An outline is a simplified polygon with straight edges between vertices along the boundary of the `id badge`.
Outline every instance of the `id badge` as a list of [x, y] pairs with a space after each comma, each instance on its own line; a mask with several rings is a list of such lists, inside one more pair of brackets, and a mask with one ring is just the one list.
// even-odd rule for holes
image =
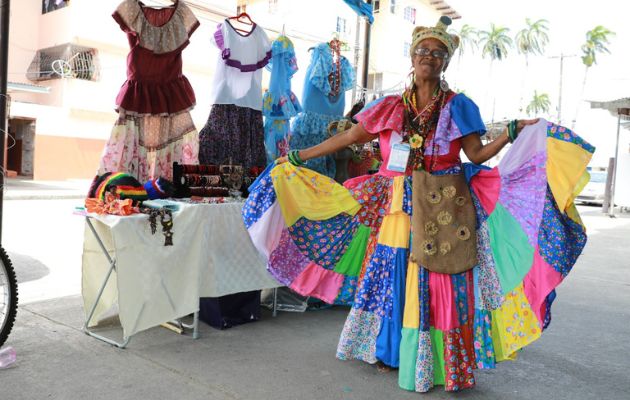
[[410, 154], [410, 145], [406, 143], [394, 143], [391, 148], [389, 159], [387, 166], [387, 170], [397, 172], [404, 172], [406, 171], [408, 159]]

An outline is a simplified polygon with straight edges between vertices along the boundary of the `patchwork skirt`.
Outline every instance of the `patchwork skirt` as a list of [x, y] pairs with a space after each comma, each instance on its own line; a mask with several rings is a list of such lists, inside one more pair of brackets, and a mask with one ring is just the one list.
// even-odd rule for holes
[[370, 363], [380, 362], [398, 369], [399, 386], [406, 390], [423, 392], [442, 384], [448, 392], [475, 386], [474, 369], [494, 368], [497, 362], [515, 358], [518, 351], [539, 338], [551, 320], [550, 307], [556, 296], [555, 289], [570, 271], [586, 242], [585, 230], [572, 200], [589, 178], [586, 169], [594, 148], [566, 129], [549, 124], [547, 129], [518, 138], [496, 169], [486, 169], [471, 165], [464, 166], [477, 216], [477, 265], [465, 272], [450, 275], [432, 272], [410, 260], [412, 200], [411, 177], [374, 175], [351, 179], [342, 186], [315, 172], [286, 163], [267, 169], [254, 184], [243, 210], [244, 221], [256, 247], [268, 260], [268, 269], [278, 281], [305, 296], [315, 296], [331, 304], [345, 297], [354, 301], [343, 328], [336, 355], [341, 360], [357, 359]]

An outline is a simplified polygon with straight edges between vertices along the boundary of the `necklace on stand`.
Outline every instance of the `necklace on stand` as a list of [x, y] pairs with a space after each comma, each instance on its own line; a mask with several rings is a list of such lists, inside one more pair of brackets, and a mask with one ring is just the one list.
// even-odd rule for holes
[[338, 39], [334, 39], [328, 43], [332, 54], [333, 67], [331, 72], [328, 78], [330, 83], [331, 89], [329, 97], [333, 98], [339, 95], [341, 86], [341, 57], [340, 53], [341, 49], [341, 43]]

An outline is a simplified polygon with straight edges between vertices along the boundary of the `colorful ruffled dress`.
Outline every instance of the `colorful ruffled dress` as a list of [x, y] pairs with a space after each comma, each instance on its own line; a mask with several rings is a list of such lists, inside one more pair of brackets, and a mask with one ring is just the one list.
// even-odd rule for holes
[[172, 163], [198, 164], [198, 135], [189, 112], [195, 105], [195, 95], [190, 83], [182, 73], [182, 51], [188, 46], [190, 37], [200, 24], [185, 3], [176, 1], [174, 8], [156, 9], [150, 8], [135, 0], [124, 0], [112, 15], [127, 36], [131, 50], [127, 59], [128, 64], [127, 79], [121, 88], [116, 101], [119, 116], [102, 156], [99, 168], [99, 175], [108, 172], [127, 172], [142, 182], [161, 176], [172, 180]]
[[233, 27], [228, 19], [218, 25], [213, 37], [213, 43], [219, 51], [211, 95], [212, 108], [206, 124], [199, 134], [200, 147], [199, 160], [201, 164], [232, 164], [241, 165], [248, 169], [252, 167], [263, 167], [267, 164], [264, 145], [264, 137], [262, 113], [262, 68], [266, 66], [271, 58], [271, 45], [266, 34], [262, 28], [254, 23], [250, 32], [243, 35]]
[[[355, 72], [351, 64], [345, 57], [341, 56], [339, 64], [340, 72], [340, 82], [339, 93], [334, 96], [330, 96], [332, 90], [330, 76], [336, 74], [336, 66], [333, 60], [331, 49], [328, 43], [322, 43], [312, 49], [311, 62], [306, 72], [302, 101], [303, 111], [293, 120], [291, 129], [290, 148], [295, 149], [302, 149], [319, 144], [329, 137], [327, 128], [330, 123], [343, 117], [345, 105], [345, 92], [353, 87], [355, 82]], [[331, 155], [308, 160], [306, 167], [330, 177], [334, 177], [336, 172], [335, 161]]]
[[263, 108], [265, 139], [265, 146], [268, 162], [272, 162], [278, 157], [286, 155], [288, 151], [290, 130], [289, 125], [289, 120], [303, 110], [302, 109], [295, 95], [291, 90], [291, 78], [298, 70], [293, 43], [287, 36], [279, 36], [272, 44], [272, 57], [266, 68], [271, 71], [269, 88], [263, 96]]
[[[345, 182], [345, 187], [313, 171], [286, 163], [268, 169], [253, 186], [243, 211], [244, 221], [257, 248], [268, 260], [268, 269], [278, 281], [305, 296], [314, 296], [330, 303], [354, 291], [354, 303], [343, 328], [336, 355], [341, 360], [358, 359], [370, 363], [380, 362], [399, 369], [399, 386], [410, 391], [426, 392], [435, 385], [444, 385], [447, 392], [475, 386], [473, 369], [495, 368], [496, 362], [515, 358], [518, 351], [537, 339], [550, 322], [550, 307], [555, 297], [555, 288], [570, 271], [586, 242], [585, 229], [572, 201], [588, 178], [586, 167], [595, 149], [569, 130], [543, 120], [524, 129], [497, 166], [492, 169], [461, 163], [459, 156], [464, 136], [475, 133], [483, 134], [485, 130], [476, 105], [463, 94], [451, 95], [440, 114], [436, 129], [428, 134], [423, 166], [435, 174], [465, 173], [476, 214], [477, 265], [467, 271], [452, 275], [432, 272], [410, 260], [412, 208], [412, 180], [408, 173], [396, 173], [386, 169], [392, 144], [401, 141], [404, 107], [400, 96], [388, 96], [369, 106], [356, 117], [367, 131], [378, 136], [384, 162], [378, 174], [358, 177]], [[428, 193], [413, 193], [417, 201], [435, 201]], [[472, 236], [463, 235], [452, 240], [469, 240]], [[353, 280], [359, 280], [356, 289], [347, 284]]]

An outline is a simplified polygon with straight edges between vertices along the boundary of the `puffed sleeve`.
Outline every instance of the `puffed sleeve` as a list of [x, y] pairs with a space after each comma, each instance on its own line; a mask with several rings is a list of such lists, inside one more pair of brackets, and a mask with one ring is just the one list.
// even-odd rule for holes
[[378, 134], [383, 131], [388, 130], [392, 130], [398, 132], [402, 131], [403, 124], [404, 108], [401, 96], [397, 95], [386, 96], [368, 103], [355, 118], [364, 128], [368, 132], [372, 134]]
[[465, 95], [460, 93], [454, 96], [451, 101], [451, 116], [461, 134], [461, 137], [466, 136], [472, 133], [477, 133], [481, 135], [486, 134], [486, 128], [481, 117], [478, 106], [469, 98]]

